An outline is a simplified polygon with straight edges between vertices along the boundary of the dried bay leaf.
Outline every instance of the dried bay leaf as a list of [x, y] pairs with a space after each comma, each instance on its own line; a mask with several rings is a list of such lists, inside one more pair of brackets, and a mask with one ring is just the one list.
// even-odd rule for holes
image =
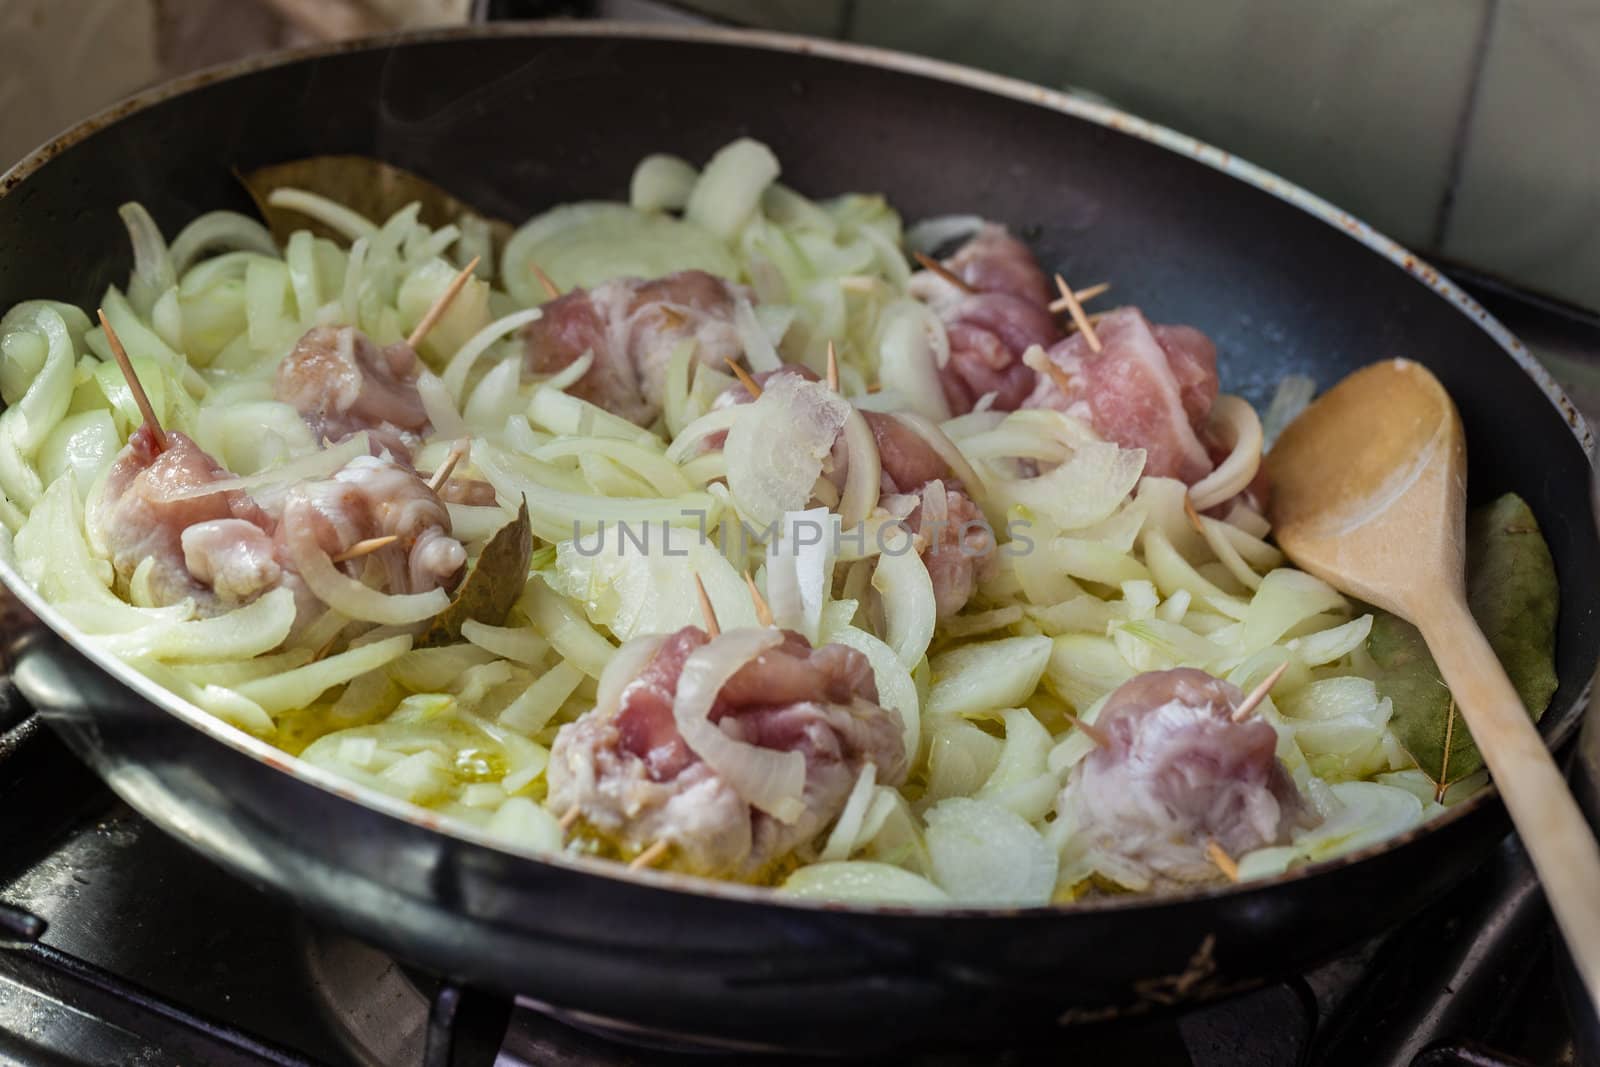
[[[1553, 561], [1532, 512], [1519, 496], [1510, 493], [1472, 512], [1467, 523], [1467, 593], [1470, 608], [1532, 718], [1539, 719], [1558, 686], [1554, 663], [1555, 631], [1559, 592]], [[1377, 611], [1367, 647], [1378, 668], [1378, 693], [1393, 700], [1394, 715], [1391, 724], [1401, 743], [1440, 790], [1482, 768], [1483, 760], [1418, 630], [1402, 619]]]
[[514, 229], [509, 222], [486, 217], [466, 203], [423, 177], [376, 159], [353, 155], [331, 155], [306, 158], [265, 166], [237, 176], [251, 196], [277, 242], [282, 245], [295, 230], [308, 229], [318, 236], [345, 242], [343, 236], [298, 211], [271, 206], [267, 199], [275, 189], [296, 188], [320, 195], [356, 211], [379, 225], [396, 211], [414, 201], [421, 204], [420, 220], [435, 229], [464, 220], [478, 220], [487, 225], [496, 256]]
[[437, 616], [413, 647], [422, 648], [446, 645], [459, 640], [462, 624], [469, 619], [489, 625], [502, 625], [524, 587], [533, 550], [533, 538], [527, 504], [524, 499], [515, 519], [498, 530], [489, 540], [449, 606]]

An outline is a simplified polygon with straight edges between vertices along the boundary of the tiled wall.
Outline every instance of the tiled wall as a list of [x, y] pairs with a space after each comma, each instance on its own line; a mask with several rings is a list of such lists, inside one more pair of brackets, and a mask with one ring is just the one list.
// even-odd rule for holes
[[1303, 184], [1412, 246], [1453, 258], [1585, 306], [1600, 307], [1600, 0], [889, 0], [679, 0], [730, 21], [850, 39], [948, 58], [1054, 86], [1088, 89], [1134, 112], [1208, 140]]

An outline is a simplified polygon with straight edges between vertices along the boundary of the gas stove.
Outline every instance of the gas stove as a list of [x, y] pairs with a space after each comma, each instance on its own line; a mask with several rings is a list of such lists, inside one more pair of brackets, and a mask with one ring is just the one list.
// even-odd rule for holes
[[[666, 1035], [618, 1029], [606, 1020], [561, 1016], [542, 1005], [464, 990], [404, 966], [365, 945], [313, 925], [291, 907], [194, 856], [125, 807], [13, 696], [0, 691], [0, 1063], [27, 1065], [285, 1065], [415, 1067], [578, 1067], [702, 1063], [717, 1051], [686, 1047]], [[1311, 973], [1172, 1018], [1064, 1032], [1050, 1048], [910, 1051], [902, 1061], [951, 1067], [1094, 1056], [1155, 1067], [1485, 1067], [1576, 1062], [1548, 910], [1520, 846], [1508, 837], [1483, 867], [1415, 919]], [[1560, 377], [1592, 418], [1600, 414], [1600, 318], [1531, 298], [1480, 279], [1467, 279], [1474, 290]]]

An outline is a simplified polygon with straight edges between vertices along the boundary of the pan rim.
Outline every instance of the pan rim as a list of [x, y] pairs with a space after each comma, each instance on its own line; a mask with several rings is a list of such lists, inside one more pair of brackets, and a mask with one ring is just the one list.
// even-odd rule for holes
[[[1310, 214], [1397, 266], [1474, 322], [1537, 384], [1586, 455], [1594, 455], [1594, 433], [1568, 396], [1518, 339], [1476, 301], [1428, 263], [1351, 214], [1275, 174], [1202, 141], [1114, 107], [1027, 82], [954, 63], [871, 46], [768, 31], [638, 22], [551, 20], [409, 31], [291, 49], [217, 65], [130, 95], [51, 138], [0, 175], [0, 198], [6, 197], [60, 153], [126, 117], [205, 86], [255, 72], [346, 53], [470, 39], [579, 37], [701, 43], [814, 56], [948, 83], [1055, 111], [1161, 147], [1217, 170]], [[46, 602], [8, 559], [0, 559], [0, 580], [46, 626], [123, 687], [230, 748], [296, 780], [408, 824], [524, 860], [657, 890], [802, 911], [945, 922], [1025, 917], [1054, 919], [1183, 905], [1268, 891], [1396, 850], [1478, 812], [1499, 798], [1493, 784], [1444, 812], [1395, 837], [1267, 879], [1153, 895], [1131, 894], [1078, 902], [1021, 907], [937, 907], [819, 901], [785, 895], [768, 888], [655, 870], [634, 871], [612, 861], [525, 849], [305, 762], [172, 694], [98, 646]], [[1575, 708], [1587, 703], [1593, 683], [1586, 683], [1574, 699]]]

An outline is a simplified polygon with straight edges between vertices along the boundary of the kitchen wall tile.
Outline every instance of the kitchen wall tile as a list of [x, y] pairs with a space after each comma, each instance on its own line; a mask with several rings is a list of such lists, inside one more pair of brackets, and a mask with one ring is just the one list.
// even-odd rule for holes
[[1467, 132], [1460, 179], [1445, 235], [1444, 254], [1589, 307], [1600, 307], [1600, 43], [1600, 6], [1592, 0], [1498, 0], [1474, 113]]
[[782, 31], [829, 37], [838, 37], [844, 25], [846, 8], [850, 0], [676, 0], [678, 6], [740, 24]]
[[1103, 95], [1129, 110], [1207, 140], [1295, 180], [1409, 243], [1426, 243], [1433, 237], [1473, 68], [1473, 58], [1489, 0], [1347, 0], [1337, 3], [1280, 3], [1275, 0], [1075, 0], [1071, 3], [1048, 0], [858, 0], [850, 28], [853, 39], [964, 61], [1058, 87], [1076, 86]]

